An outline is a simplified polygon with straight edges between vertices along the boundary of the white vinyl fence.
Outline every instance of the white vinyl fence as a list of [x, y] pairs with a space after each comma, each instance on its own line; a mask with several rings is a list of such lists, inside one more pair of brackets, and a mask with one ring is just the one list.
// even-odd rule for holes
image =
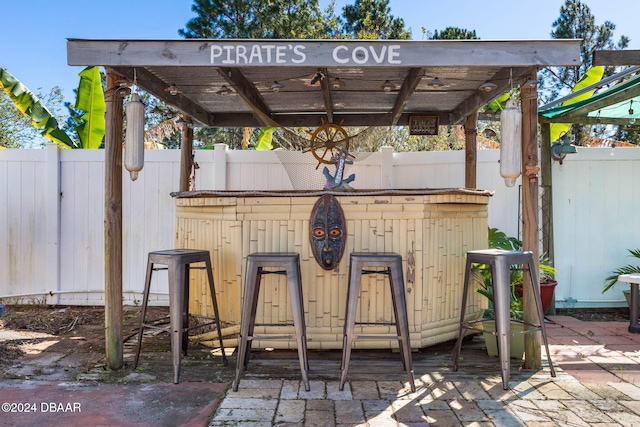
[[[0, 150], [0, 235], [0, 301], [35, 302], [76, 305], [102, 305], [104, 284], [104, 150], [59, 150], [54, 144], [43, 150]], [[622, 284], [605, 294], [601, 294], [603, 280], [611, 270], [630, 262], [626, 249], [640, 247], [640, 186], [635, 184], [640, 176], [640, 150], [632, 148], [594, 149], [579, 148], [578, 154], [568, 155], [563, 164], [553, 163], [554, 216], [556, 265], [559, 269], [556, 297], [558, 307], [597, 307], [623, 305]], [[178, 190], [180, 150], [147, 150], [145, 154], [145, 165], [137, 181], [131, 182], [127, 171], [123, 170], [123, 287], [125, 305], [141, 300], [148, 251], [173, 248], [175, 236], [175, 206], [170, 193]], [[196, 190], [284, 190], [321, 188], [325, 177], [310, 153], [231, 151], [219, 144], [215, 150], [196, 150]], [[384, 147], [379, 153], [359, 154], [346, 171], [357, 176], [352, 186], [357, 189], [402, 188], [458, 188], [464, 186], [464, 151], [397, 153]], [[478, 188], [495, 192], [489, 204], [489, 224], [515, 237], [518, 233], [519, 187], [507, 188], [499, 176], [498, 150], [479, 150], [478, 155], [477, 180]], [[152, 287], [152, 304], [167, 305], [167, 284], [161, 275], [155, 275]]]

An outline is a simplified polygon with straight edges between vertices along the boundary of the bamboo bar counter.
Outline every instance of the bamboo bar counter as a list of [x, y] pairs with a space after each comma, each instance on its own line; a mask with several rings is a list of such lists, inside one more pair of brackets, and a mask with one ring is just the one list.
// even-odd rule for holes
[[[294, 191], [262, 192], [202, 191], [173, 193], [177, 210], [177, 248], [208, 249], [211, 253], [221, 321], [232, 325], [240, 323], [242, 294], [247, 255], [254, 252], [295, 252], [300, 253], [305, 317], [309, 349], [341, 349], [347, 291], [349, 253], [354, 252], [395, 252], [402, 255], [411, 343], [413, 349], [425, 347], [457, 338], [466, 251], [487, 248], [488, 204], [491, 193], [486, 191], [460, 189], [412, 190]], [[328, 193], [337, 196], [347, 220], [347, 242], [343, 257], [335, 270], [324, 270], [314, 259], [309, 240], [309, 221], [312, 208], [319, 196]], [[357, 322], [388, 322], [393, 320], [391, 295], [384, 275], [363, 276]], [[260, 294], [256, 323], [293, 323], [285, 278], [279, 275], [267, 275]], [[213, 313], [203, 273], [193, 273], [191, 277], [191, 312], [207, 315]], [[356, 340], [353, 348], [398, 348], [398, 339], [383, 340]], [[468, 316], [476, 316], [486, 305], [486, 299], [472, 291], [467, 304]], [[295, 340], [272, 340], [254, 341], [253, 348], [294, 348]], [[356, 326], [356, 334], [378, 334], [395, 333], [395, 326]], [[256, 333], [283, 333], [283, 327], [256, 326]]]

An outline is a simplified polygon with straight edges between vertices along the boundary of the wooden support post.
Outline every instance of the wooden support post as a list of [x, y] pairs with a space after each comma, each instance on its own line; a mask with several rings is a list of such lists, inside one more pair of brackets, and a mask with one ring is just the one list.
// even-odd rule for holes
[[107, 68], [107, 74], [105, 98], [106, 102], [105, 161], [105, 221], [104, 225], [105, 287], [105, 330], [106, 364], [109, 369], [120, 369], [123, 365], [123, 347], [122, 326], [123, 322], [122, 291], [122, 156], [123, 106], [123, 99], [116, 94], [118, 76], [111, 70]]
[[477, 175], [477, 113], [474, 113], [468, 116], [464, 124], [465, 134], [465, 188], [475, 189], [477, 185], [476, 183]]
[[[539, 207], [538, 198], [539, 175], [537, 133], [537, 85], [525, 86], [524, 82], [537, 79], [537, 71], [533, 68], [523, 79], [521, 89], [522, 115], [522, 212], [523, 230], [522, 234], [523, 250], [533, 252], [535, 268], [539, 273], [539, 216], [538, 211]], [[541, 369], [541, 346], [540, 333], [525, 334], [525, 369]], [[538, 321], [537, 310], [529, 276], [524, 274], [524, 321], [533, 323]], [[540, 286], [537, 282], [534, 286]]]
[[190, 180], [193, 163], [192, 159], [193, 137], [193, 130], [191, 117], [187, 116], [183, 116], [182, 130], [181, 149], [180, 178], [180, 184], [179, 191], [183, 192], [191, 190]]

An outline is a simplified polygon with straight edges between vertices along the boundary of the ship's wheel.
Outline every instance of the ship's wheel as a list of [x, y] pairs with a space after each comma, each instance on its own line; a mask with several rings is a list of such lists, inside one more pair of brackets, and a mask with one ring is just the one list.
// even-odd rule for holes
[[311, 134], [310, 143], [310, 150], [314, 156], [319, 162], [316, 169], [322, 164], [332, 164], [331, 158], [335, 155], [339, 153], [341, 149], [345, 149], [348, 153], [350, 137], [344, 128], [340, 124], [324, 123]]

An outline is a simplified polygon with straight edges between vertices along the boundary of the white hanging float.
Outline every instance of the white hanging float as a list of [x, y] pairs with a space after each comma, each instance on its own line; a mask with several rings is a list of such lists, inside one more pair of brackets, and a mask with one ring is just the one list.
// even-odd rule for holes
[[133, 93], [130, 100], [125, 109], [126, 112], [127, 124], [125, 140], [125, 167], [130, 173], [131, 180], [134, 181], [138, 178], [138, 172], [143, 169], [144, 159], [144, 114], [145, 106], [141, 101], [137, 93]]
[[500, 164], [500, 174], [505, 180], [506, 187], [513, 187], [521, 173], [522, 165], [521, 157], [522, 143], [522, 117], [521, 110], [513, 99], [509, 99], [506, 104], [506, 108], [500, 113], [501, 129]]

